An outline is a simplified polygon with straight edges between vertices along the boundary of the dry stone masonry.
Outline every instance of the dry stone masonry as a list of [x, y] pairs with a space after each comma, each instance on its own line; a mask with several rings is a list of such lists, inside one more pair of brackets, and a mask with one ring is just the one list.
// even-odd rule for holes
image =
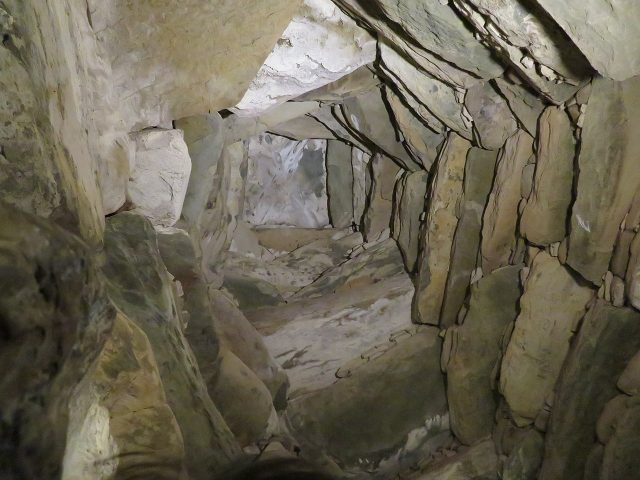
[[243, 464], [269, 469], [274, 460], [344, 480], [640, 480], [640, 3], [636, 0], [293, 0], [0, 0], [0, 478], [10, 480], [228, 480]]

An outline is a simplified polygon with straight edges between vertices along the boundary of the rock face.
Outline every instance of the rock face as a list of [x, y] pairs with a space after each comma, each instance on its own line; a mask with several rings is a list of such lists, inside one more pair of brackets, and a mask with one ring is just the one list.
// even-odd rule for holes
[[[182, 331], [182, 320], [176, 307], [168, 274], [157, 249], [157, 240], [151, 224], [143, 217], [128, 212], [111, 217], [106, 230], [105, 245], [107, 260], [104, 271], [108, 280], [109, 294], [116, 306], [144, 331], [152, 345], [158, 362], [161, 379], [166, 387], [168, 404], [173, 411], [185, 441], [185, 467], [193, 478], [206, 478], [213, 471], [220, 471], [239, 451], [232, 435], [219, 412], [211, 400], [191, 349]], [[142, 248], [146, 255], [138, 254]]]
[[336, 479], [615, 480], [637, 478], [640, 438], [640, 168], [640, 50], [636, 0], [266, 0], [258, 3], [245, 0], [0, 0], [0, 478], [5, 479], [205, 479], [230, 476], [235, 467], [319, 470]]
[[495, 178], [483, 219], [481, 252], [482, 256], [482, 269], [486, 273], [508, 264], [510, 258], [515, 249], [518, 205], [521, 199], [521, 178], [523, 169], [532, 153], [532, 139], [526, 132], [519, 130], [516, 134], [509, 138], [499, 153]]
[[427, 214], [421, 237], [421, 252], [418, 261], [418, 269], [415, 283], [416, 291], [413, 308], [414, 320], [420, 323], [438, 324], [445, 291], [451, 256], [450, 240], [453, 236], [458, 223], [457, 210], [457, 202], [463, 190], [464, 169], [468, 151], [471, 146], [467, 140], [453, 133], [449, 137], [440, 155], [438, 167], [427, 198]]
[[447, 329], [443, 350], [443, 368], [447, 374], [447, 394], [451, 418], [451, 427], [457, 438], [464, 443], [470, 445], [491, 434], [497, 406], [493, 389], [495, 368], [501, 354], [500, 341], [507, 326], [516, 319], [517, 312], [517, 301], [520, 295], [518, 279], [521, 266], [510, 266], [496, 270], [472, 286], [469, 308], [462, 325], [453, 326]]
[[154, 225], [171, 226], [177, 222], [180, 216], [188, 185], [191, 171], [191, 159], [181, 131], [153, 129], [138, 133], [134, 137], [136, 149], [135, 160], [128, 185], [128, 198], [132, 205], [134, 210], [150, 219]]
[[[555, 478], [582, 478], [588, 453], [594, 438], [596, 422], [606, 402], [616, 395], [616, 381], [633, 355], [640, 348], [639, 335], [640, 325], [638, 313], [630, 309], [613, 307], [599, 300], [590, 308], [566, 362], [564, 370], [557, 387], [557, 393], [545, 448], [545, 456], [540, 478], [545, 480]], [[633, 422], [629, 422], [628, 426], [633, 429]], [[617, 449], [613, 445], [609, 451]], [[623, 428], [622, 435], [626, 435]], [[603, 478], [616, 478], [612, 476]]]
[[[579, 170], [576, 198], [572, 208], [567, 262], [585, 278], [599, 285], [609, 263], [618, 229], [631, 204], [634, 195], [640, 183], [640, 173], [633, 165], [640, 149], [640, 140], [635, 132], [640, 120], [638, 105], [640, 101], [640, 79], [636, 77], [624, 82], [601, 79], [594, 80], [584, 122], [578, 166]], [[609, 118], [603, 131], [600, 118]]]
[[530, 273], [524, 286], [524, 293], [520, 301], [520, 312], [516, 320], [514, 329], [502, 362], [500, 385], [501, 391], [507, 401], [516, 420], [523, 423], [531, 423], [543, 407], [545, 399], [552, 391], [562, 367], [563, 362], [568, 351], [575, 327], [586, 311], [586, 306], [594, 292], [589, 288], [578, 284], [568, 271], [554, 258], [545, 252], [541, 252], [534, 258]]
[[563, 240], [566, 233], [566, 220], [572, 199], [572, 190], [574, 171], [575, 142], [569, 117], [561, 109], [554, 107], [548, 107], [540, 118], [536, 149], [536, 166], [533, 188], [521, 217], [520, 228], [521, 234], [532, 243], [539, 245], [546, 245]]
[[471, 279], [472, 274], [478, 263], [478, 255], [481, 238], [482, 215], [488, 200], [496, 164], [496, 152], [488, 151], [473, 147], [468, 153], [465, 168], [463, 188], [463, 196], [459, 205], [459, 219], [452, 246], [450, 268], [448, 273], [444, 301], [442, 306], [440, 323], [444, 328], [453, 325], [464, 302]]
[[638, 26], [625, 20], [640, 15], [639, 5], [631, 0], [616, 2], [608, 0], [590, 0], [586, 2], [570, 1], [559, 4], [550, 0], [536, 0], [554, 19], [564, 30], [571, 39], [579, 48], [596, 70], [604, 76], [620, 81], [626, 80], [640, 73], [640, 64], [638, 60], [638, 46], [634, 39], [638, 38]]
[[443, 382], [438, 362], [440, 342], [435, 328], [423, 327], [415, 333], [397, 341], [396, 345], [352, 371], [350, 375], [323, 389], [292, 401], [287, 414], [287, 421], [293, 431], [303, 443], [302, 448], [322, 449], [331, 460], [348, 469], [364, 463], [368, 469], [374, 468], [386, 459], [398, 455], [410, 457], [416, 449], [433, 450], [447, 436], [448, 422]]

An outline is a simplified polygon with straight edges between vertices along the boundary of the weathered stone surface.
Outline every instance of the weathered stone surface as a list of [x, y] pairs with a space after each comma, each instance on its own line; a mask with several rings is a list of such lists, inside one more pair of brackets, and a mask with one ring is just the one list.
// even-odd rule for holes
[[408, 93], [405, 100], [409, 95], [422, 105], [438, 120], [434, 121], [428, 117], [423, 119], [436, 131], [442, 131], [440, 125], [443, 124], [468, 139], [472, 139], [471, 120], [464, 110], [462, 99], [452, 87], [419, 71], [416, 66], [404, 58], [391, 47], [382, 44], [380, 45], [383, 72], [396, 83], [402, 85]]
[[176, 128], [183, 131], [184, 141], [187, 146], [191, 164], [191, 172], [182, 209], [182, 215], [191, 226], [199, 225], [214, 183], [214, 178], [218, 170], [218, 163], [221, 158], [225, 139], [224, 124], [219, 114], [213, 114], [189, 117], [175, 121]]
[[277, 415], [274, 409], [270, 392], [254, 372], [229, 350], [222, 349], [216, 365], [216, 372], [214, 378], [205, 379], [209, 387], [209, 393], [241, 447], [267, 440], [275, 432], [277, 424]]
[[69, 408], [74, 389], [90, 370], [91, 365], [103, 347], [113, 326], [115, 314], [102, 290], [96, 266], [86, 245], [73, 235], [33, 215], [24, 213], [7, 203], [0, 202], [0, 318], [0, 325], [4, 333], [0, 350], [0, 408], [2, 415], [0, 426], [0, 477], [10, 479], [60, 477], [69, 419]]
[[627, 395], [619, 395], [614, 397], [606, 403], [596, 423], [596, 432], [598, 441], [604, 445], [610, 440], [616, 429], [616, 422], [624, 413], [627, 407], [628, 401], [632, 398]]
[[559, 103], [567, 100], [578, 89], [574, 85], [591, 73], [588, 63], [558, 26], [535, 2], [515, 0], [454, 0], [453, 5], [473, 26], [483, 41], [508, 62], [538, 91], [552, 101]]
[[407, 271], [413, 272], [417, 261], [421, 226], [421, 218], [425, 207], [426, 195], [428, 184], [428, 173], [423, 171], [417, 172], [407, 172], [396, 184], [393, 224], [393, 236], [396, 240], [402, 254]]
[[20, 209], [47, 218], [61, 203], [61, 193], [55, 179], [57, 168], [54, 162], [52, 145], [48, 144], [46, 136], [41, 132], [37, 122], [37, 99], [33, 83], [25, 67], [17, 56], [7, 48], [0, 47], [0, 125], [0, 144], [2, 148], [0, 155], [0, 187], [3, 201], [10, 203]]
[[352, 72], [328, 84], [310, 91], [299, 96], [294, 99], [295, 102], [306, 101], [335, 102], [339, 102], [351, 97], [356, 96], [380, 85], [381, 81], [377, 76], [373, 64], [361, 66]]
[[548, 107], [540, 118], [536, 146], [536, 167], [533, 188], [523, 212], [520, 223], [520, 233], [532, 243], [540, 245], [546, 245], [563, 240], [565, 236], [567, 219], [572, 199], [572, 191], [574, 172], [575, 143], [572, 127], [567, 113], [556, 107]]
[[504, 96], [512, 111], [519, 121], [531, 136], [535, 136], [537, 129], [538, 119], [544, 109], [544, 104], [539, 97], [530, 91], [526, 86], [519, 83], [517, 77], [513, 76], [507, 79], [497, 78], [494, 80], [497, 90]]
[[288, 382], [286, 375], [275, 361], [267, 349], [262, 337], [228, 296], [217, 290], [211, 290], [210, 294], [212, 309], [215, 316], [215, 329], [218, 335], [220, 343], [255, 373], [260, 380], [265, 384], [271, 393], [276, 407], [282, 407], [286, 398]]
[[531, 429], [518, 444], [509, 456], [505, 462], [501, 476], [502, 480], [535, 480], [541, 466], [544, 448], [544, 438], [540, 433], [533, 429]]
[[507, 265], [516, 245], [515, 235], [518, 216], [518, 205], [521, 199], [521, 178], [523, 169], [532, 153], [532, 139], [524, 130], [519, 130], [516, 134], [509, 138], [500, 152], [497, 161], [496, 176], [483, 218], [481, 251], [482, 255], [482, 270], [487, 273], [502, 266]]
[[410, 170], [417, 170], [419, 166], [409, 153], [396, 133], [392, 120], [392, 113], [384, 99], [384, 87], [370, 90], [356, 97], [349, 98], [341, 105], [340, 110], [344, 125], [350, 130], [352, 135], [358, 138], [373, 151], [379, 150], [397, 161]]
[[636, 233], [634, 238], [630, 245], [629, 249], [630, 255], [629, 262], [626, 274], [626, 293], [629, 300], [629, 303], [637, 309], [640, 310], [640, 235]]
[[310, 228], [316, 228], [328, 225], [329, 221], [327, 209], [325, 156], [326, 152], [326, 142], [319, 140], [312, 140], [297, 142], [281, 137], [266, 134], [249, 139], [248, 154], [248, 166], [244, 212], [244, 219], [254, 225], [291, 225]]
[[637, 24], [627, 20], [640, 17], [640, 5], [632, 0], [613, 1], [609, 0], [589, 0], [585, 1], [571, 0], [559, 3], [552, 0], [536, 0], [553, 18], [579, 48], [596, 70], [604, 76], [621, 81], [640, 74], [640, 47], [636, 41], [640, 34], [640, 30]]
[[[160, 124], [177, 118], [217, 111], [237, 105], [269, 53], [301, 5], [300, 1], [272, 0], [261, 5], [235, 2], [190, 0], [177, 8], [171, 2], [146, 0], [133, 5], [123, 0], [106, 2], [91, 0], [88, 5], [90, 20], [99, 42], [112, 66], [116, 93], [128, 126], [137, 129]], [[153, 28], [149, 28], [149, 19], [154, 19]], [[233, 55], [228, 49], [234, 44]]]
[[500, 96], [489, 82], [484, 82], [476, 85], [467, 90], [465, 97], [464, 105], [473, 119], [473, 126], [474, 138], [482, 148], [490, 150], [497, 150], [501, 148], [507, 139], [516, 132], [518, 125], [506, 101]]
[[425, 170], [429, 170], [437, 157], [439, 151], [445, 139], [444, 133], [437, 132], [426, 126], [423, 120], [397, 95], [390, 89], [386, 89], [386, 99], [393, 113], [399, 132], [404, 139], [405, 145], [415, 159], [419, 161]]
[[328, 141], [326, 154], [327, 188], [329, 216], [331, 223], [334, 228], [343, 228], [351, 226], [354, 221], [353, 208], [353, 171], [351, 161], [352, 154], [350, 146], [345, 143], [338, 141]]
[[517, 302], [520, 295], [519, 280], [520, 266], [510, 266], [496, 270], [472, 286], [469, 308], [462, 325], [447, 328], [443, 350], [443, 367], [447, 374], [447, 394], [451, 419], [451, 428], [458, 439], [465, 444], [470, 445], [487, 436], [491, 435], [497, 406], [492, 386], [494, 382], [494, 367], [500, 358], [501, 350], [500, 342], [506, 326], [515, 320], [517, 313]]
[[640, 395], [640, 351], [631, 359], [619, 379], [617, 384], [618, 388], [629, 395]]
[[375, 0], [370, 4], [362, 0], [339, 0], [339, 3], [371, 25], [385, 36], [390, 36], [395, 31], [417, 50], [425, 50], [461, 69], [484, 78], [492, 78], [501, 74], [502, 68], [492, 57], [491, 52], [478, 41], [464, 23], [447, 4], [434, 0], [419, 2], [409, 1], [400, 3], [390, 0]]
[[385, 230], [390, 228], [393, 206], [393, 194], [397, 176], [400, 167], [388, 157], [383, 155], [378, 154], [373, 156], [369, 164], [367, 200], [362, 222], [363, 226], [363, 233], [365, 240], [372, 241]]
[[459, 222], [456, 229], [452, 247], [450, 265], [440, 319], [440, 326], [447, 327], [453, 325], [464, 302], [471, 279], [472, 272], [476, 268], [481, 237], [482, 217], [491, 188], [494, 175], [497, 153], [474, 147], [469, 150], [466, 161], [463, 188], [463, 196], [460, 202]]
[[311, 453], [319, 450], [346, 470], [374, 471], [384, 467], [383, 460], [394, 458], [412, 462], [411, 455], [420, 449], [431, 452], [447, 439], [448, 421], [443, 381], [438, 362], [440, 344], [437, 328], [423, 327], [413, 334], [400, 339], [384, 353], [362, 364], [349, 375], [322, 389], [292, 401], [286, 415], [287, 422], [304, 449], [309, 448]]
[[409, 477], [413, 480], [497, 480], [499, 465], [493, 442], [488, 440], [477, 444], [449, 458], [434, 463], [434, 464], [415, 476]]
[[365, 30], [359, 27], [330, 0], [304, 0], [303, 6], [288, 26], [265, 61], [242, 99], [233, 110], [241, 116], [255, 116], [270, 106], [281, 103], [334, 81], [375, 60], [376, 50], [376, 40]]
[[438, 159], [436, 170], [427, 198], [427, 213], [421, 236], [417, 275], [415, 280], [416, 290], [413, 305], [413, 319], [420, 323], [438, 324], [451, 260], [451, 240], [458, 224], [458, 202], [463, 190], [463, 183], [466, 159], [471, 145], [468, 141], [454, 133], [450, 133]]
[[353, 202], [354, 220], [357, 226], [362, 226], [364, 213], [366, 208], [367, 190], [367, 171], [368, 165], [371, 160], [371, 155], [370, 155], [358, 148], [354, 147], [352, 150], [352, 165], [354, 182], [353, 185]]
[[627, 402], [627, 408], [620, 416], [617, 420], [612, 438], [607, 443], [605, 447], [602, 465], [601, 478], [604, 480], [610, 480], [637, 477], [640, 467], [640, 400], [637, 396], [630, 398]]
[[520, 301], [520, 311], [502, 363], [500, 383], [501, 391], [507, 401], [516, 420], [523, 423], [531, 423], [542, 408], [546, 397], [551, 393], [555, 384], [570, 346], [570, 341], [578, 321], [583, 317], [588, 302], [593, 296], [593, 292], [590, 288], [579, 285], [569, 272], [554, 258], [545, 252], [539, 252], [534, 260], [524, 287], [524, 293]]
[[183, 475], [184, 448], [182, 435], [173, 413], [168, 404], [152, 348], [144, 333], [122, 314], [118, 313], [112, 330], [108, 339], [88, 373], [75, 391], [69, 406], [70, 419], [62, 478], [68, 480], [119, 478], [134, 478], [141, 475], [170, 480]]
[[[618, 229], [631, 204], [634, 195], [640, 186], [640, 172], [635, 163], [640, 153], [640, 137], [636, 134], [640, 119], [640, 76], [621, 83], [601, 78], [594, 80], [582, 131], [582, 142], [579, 156], [578, 169], [577, 194], [572, 209], [567, 263], [589, 281], [599, 285], [610, 261]], [[583, 10], [576, 6], [577, 11]], [[602, 118], [608, 119], [603, 123]]]
[[212, 472], [220, 471], [239, 451], [234, 438], [209, 396], [194, 355], [182, 332], [182, 320], [177, 309], [169, 275], [160, 257], [155, 233], [151, 224], [141, 216], [130, 213], [121, 213], [109, 219], [105, 236], [105, 248], [107, 259], [104, 272], [108, 280], [108, 293], [117, 307], [147, 335], [158, 363], [161, 378], [166, 390], [168, 403], [174, 413], [183, 435], [186, 455], [185, 464], [188, 472], [194, 479], [209, 478]]
[[616, 382], [629, 360], [640, 348], [640, 314], [631, 309], [617, 308], [598, 300], [590, 309], [584, 319], [580, 330], [565, 363], [562, 374], [557, 386], [550, 426], [546, 439], [544, 460], [540, 479], [549, 480], [561, 478], [570, 480], [582, 478], [587, 457], [594, 438], [596, 422], [606, 402], [618, 393], [615, 387]]
[[170, 130], [152, 129], [140, 132], [132, 136], [136, 147], [135, 162], [132, 167], [127, 190], [127, 195], [133, 210], [148, 218], [154, 225], [167, 226], [172, 226], [179, 220], [189, 181], [191, 170], [191, 161], [188, 148], [184, 141], [182, 132], [178, 130]]

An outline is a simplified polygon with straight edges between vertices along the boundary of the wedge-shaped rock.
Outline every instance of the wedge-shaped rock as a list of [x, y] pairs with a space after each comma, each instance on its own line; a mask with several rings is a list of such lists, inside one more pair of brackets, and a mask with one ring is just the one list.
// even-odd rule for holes
[[587, 313], [564, 366], [562, 375], [557, 385], [550, 425], [546, 436], [545, 453], [540, 480], [571, 479], [583, 479], [588, 454], [594, 440], [596, 423], [606, 403], [618, 394], [616, 381], [633, 355], [640, 349], [640, 313], [631, 309], [614, 307], [602, 301], [597, 301]]
[[[640, 154], [640, 135], [636, 134], [640, 126], [640, 76], [621, 83], [602, 78], [594, 80], [584, 122], [578, 168], [577, 195], [572, 208], [567, 263], [589, 281], [599, 285], [603, 274], [607, 271], [619, 227], [632, 202], [633, 196], [640, 187], [640, 171], [637, 167], [637, 160]], [[581, 11], [582, 7], [576, 6], [574, 11]]]
[[447, 328], [443, 350], [443, 366], [447, 374], [447, 395], [450, 411], [452, 429], [457, 438], [465, 444], [470, 445], [483, 438], [491, 435], [497, 406], [494, 392], [492, 388], [494, 368], [500, 357], [501, 351], [500, 341], [507, 326], [516, 319], [518, 300], [520, 296], [519, 277], [521, 266], [509, 266], [497, 270], [482, 279], [472, 287], [469, 309], [462, 325]]
[[427, 213], [420, 240], [420, 254], [417, 264], [417, 274], [415, 279], [416, 291], [413, 304], [413, 319], [417, 322], [438, 325], [451, 261], [451, 245], [458, 223], [458, 203], [463, 191], [463, 182], [467, 155], [471, 145], [468, 141], [452, 132], [442, 150], [437, 162], [435, 175], [427, 195]]
[[622, 391], [629, 395], [633, 395], [637, 396], [640, 395], [640, 351], [632, 357], [618, 381], [617, 386]]
[[421, 222], [421, 218], [425, 208], [425, 200], [428, 184], [428, 173], [423, 171], [410, 173], [408, 172], [396, 183], [393, 237], [395, 238], [402, 253], [407, 270], [413, 273], [418, 255]]
[[473, 26], [483, 41], [502, 57], [506, 59], [532, 86], [550, 100], [559, 103], [565, 101], [576, 92], [579, 81], [588, 77], [591, 70], [588, 63], [559, 27], [535, 2], [516, 0], [453, 0], [453, 5]]
[[179, 220], [187, 191], [191, 169], [191, 161], [187, 145], [184, 141], [182, 130], [149, 129], [133, 135], [136, 147], [135, 160], [130, 176], [128, 186], [128, 198], [132, 205], [133, 210], [148, 218], [154, 225], [167, 226], [172, 226]]
[[186, 455], [185, 464], [188, 472], [195, 479], [209, 478], [212, 472], [218, 472], [239, 453], [235, 439], [209, 396], [205, 383], [198, 368], [196, 359], [182, 331], [183, 325], [176, 303], [169, 275], [158, 251], [156, 235], [152, 226], [144, 217], [126, 212], [109, 218], [105, 235], [106, 262], [104, 272], [108, 280], [108, 294], [124, 314], [143, 330], [152, 346], [160, 371], [160, 376], [167, 392], [167, 401], [173, 411], [184, 438]]
[[[381, 43], [381, 67], [387, 76], [400, 85], [416, 100], [421, 104], [441, 123], [468, 139], [472, 139], [471, 121], [464, 109], [461, 97], [454, 88], [418, 70], [415, 65], [399, 54], [391, 47]], [[432, 122], [429, 118], [424, 118], [434, 129], [439, 130], [437, 123]]]
[[520, 301], [520, 311], [502, 362], [500, 385], [501, 391], [508, 403], [514, 417], [518, 423], [531, 423], [542, 408], [546, 397], [551, 394], [570, 346], [570, 342], [577, 324], [586, 311], [586, 305], [594, 294], [590, 288], [579, 285], [566, 268], [559, 263], [557, 259], [544, 252], [540, 252], [533, 261], [529, 275], [524, 286], [524, 293]]
[[544, 109], [544, 104], [538, 95], [534, 93], [525, 85], [521, 84], [515, 76], [506, 79], [498, 78], [494, 80], [496, 86], [499, 92], [504, 96], [512, 111], [522, 125], [531, 136], [535, 137], [537, 130], [538, 120]]
[[482, 78], [492, 78], [502, 73], [502, 67], [494, 60], [491, 51], [478, 42], [464, 23], [448, 5], [438, 0], [412, 1], [398, 2], [394, 0], [374, 0], [370, 2], [359, 0], [339, 0], [338, 3], [342, 5], [387, 36], [387, 31], [398, 32], [399, 36], [406, 38], [407, 42], [434, 54], [447, 62]]
[[351, 226], [354, 221], [353, 208], [353, 172], [351, 162], [351, 147], [345, 143], [338, 141], [327, 141], [326, 163], [327, 177], [327, 191], [329, 215], [330, 221], [334, 228], [343, 228]]
[[70, 420], [62, 477], [66, 480], [96, 479], [113, 478], [105, 473], [111, 471], [115, 477], [128, 478], [151, 475], [159, 479], [177, 478], [183, 473], [184, 450], [182, 434], [167, 400], [151, 345], [143, 332], [122, 314], [118, 313], [108, 339], [89, 372], [75, 391], [69, 406]]
[[400, 132], [404, 139], [405, 145], [416, 160], [420, 162], [422, 166], [425, 170], [429, 170], [437, 157], [439, 151], [445, 139], [445, 135], [426, 126], [424, 120], [407, 105], [401, 97], [397, 95], [390, 89], [386, 89], [386, 100], [391, 108]]
[[539, 122], [538, 136], [536, 140], [536, 163], [533, 187], [521, 217], [520, 233], [532, 243], [540, 245], [547, 245], [564, 240], [566, 232], [566, 224], [572, 198], [572, 190], [574, 174], [575, 141], [573, 135], [573, 130], [568, 115], [558, 107], [549, 107], [541, 116]]
[[467, 90], [464, 105], [473, 119], [473, 130], [475, 139], [481, 147], [490, 150], [499, 150], [508, 138], [516, 132], [518, 125], [505, 99], [499, 95], [489, 82], [483, 82], [476, 85]]
[[471, 279], [471, 274], [477, 265], [479, 248], [481, 239], [482, 215], [486, 205], [493, 181], [496, 162], [497, 152], [489, 151], [474, 147], [469, 150], [466, 162], [463, 189], [463, 196], [460, 203], [460, 215], [453, 242], [451, 254], [451, 260], [444, 300], [441, 313], [440, 326], [447, 327], [453, 325], [464, 302]]
[[[93, 30], [108, 62], [112, 64], [116, 95], [122, 102], [123, 116], [131, 130], [162, 124], [174, 119], [217, 111], [234, 106], [241, 99], [266, 58], [301, 5], [301, 1], [278, 0], [259, 5], [246, 1], [228, 3], [221, 1], [188, 0], [178, 8], [167, 3], [145, 0], [132, 4], [124, 0], [109, 2], [90, 0], [87, 6]], [[154, 28], [149, 28], [149, 18], [154, 18]], [[233, 55], [228, 51], [231, 45], [235, 45]]]
[[482, 258], [482, 270], [487, 273], [508, 263], [516, 244], [516, 229], [518, 217], [518, 205], [521, 199], [521, 180], [523, 169], [532, 154], [533, 139], [524, 130], [519, 130], [516, 134], [509, 138], [499, 153], [495, 177], [491, 193], [483, 217], [482, 240], [481, 248]]
[[640, 36], [640, 27], [637, 22], [629, 21], [640, 17], [640, 4], [634, 0], [571, 0], [560, 2], [553, 0], [536, 0], [553, 18], [580, 49], [594, 68], [604, 76], [621, 81], [640, 74], [640, 45], [637, 40]]
[[[433, 452], [448, 436], [448, 419], [443, 379], [439, 366], [440, 342], [437, 329], [423, 326], [413, 335], [397, 339], [397, 343], [381, 355], [364, 363], [349, 375], [320, 390], [293, 400], [287, 411], [286, 420], [296, 438], [301, 442], [303, 451], [307, 448], [338, 463], [347, 471], [377, 471], [384, 459], [391, 459], [398, 455], [406, 461], [416, 460], [411, 454], [422, 448]], [[390, 465], [397, 465], [396, 459]]]
[[384, 88], [375, 88], [360, 95], [346, 100], [340, 108], [345, 127], [350, 130], [351, 134], [356, 137], [372, 151], [378, 150], [397, 161], [409, 170], [419, 170], [419, 165], [410, 155], [397, 134], [393, 122], [393, 115], [384, 98]]
[[271, 394], [263, 382], [258, 378], [254, 372], [229, 350], [223, 348], [215, 365], [215, 372], [212, 378], [204, 378], [208, 385], [211, 397], [215, 399], [216, 405], [241, 447], [264, 441], [274, 434], [277, 424], [277, 415], [272, 402]]

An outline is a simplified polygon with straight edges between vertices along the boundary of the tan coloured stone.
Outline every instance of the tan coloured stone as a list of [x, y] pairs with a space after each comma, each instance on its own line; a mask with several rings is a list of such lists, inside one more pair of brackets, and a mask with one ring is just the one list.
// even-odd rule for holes
[[368, 199], [366, 209], [363, 216], [363, 234], [366, 241], [372, 241], [381, 233], [390, 227], [393, 207], [393, 193], [398, 172], [401, 168], [386, 155], [377, 154], [372, 159], [369, 166], [369, 176], [368, 180], [369, 186]]
[[459, 220], [452, 246], [450, 267], [448, 275], [444, 301], [441, 312], [440, 325], [445, 328], [453, 325], [464, 302], [471, 279], [471, 275], [477, 264], [478, 253], [481, 239], [482, 215], [486, 205], [491, 188], [494, 175], [497, 153], [473, 147], [467, 155], [463, 188], [463, 196], [460, 203]]
[[538, 119], [544, 108], [544, 104], [539, 97], [530, 91], [526, 86], [519, 83], [516, 76], [506, 79], [499, 78], [495, 79], [495, 84], [498, 90], [505, 98], [514, 114], [529, 134], [535, 137], [537, 130]]
[[636, 234], [630, 246], [630, 256], [629, 263], [626, 274], [626, 293], [630, 304], [640, 311], [640, 234]]
[[[112, 65], [117, 96], [121, 100], [123, 115], [131, 130], [156, 125], [179, 118], [216, 111], [234, 106], [242, 97], [264, 61], [301, 5], [300, 1], [271, 0], [261, 4], [220, 1], [189, 0], [177, 6], [168, 0], [146, 0], [132, 4], [125, 0], [117, 0], [106, 2], [91, 0], [88, 6], [94, 30]], [[235, 45], [233, 54], [229, 54], [230, 45]]]
[[426, 217], [421, 234], [420, 255], [418, 259], [417, 274], [415, 279], [416, 291], [413, 304], [413, 320], [419, 323], [438, 324], [444, 296], [451, 259], [451, 242], [458, 224], [458, 203], [463, 191], [465, 165], [471, 144], [463, 138], [451, 132], [438, 158], [435, 175], [427, 195]]
[[545, 252], [540, 252], [535, 258], [524, 288], [524, 293], [520, 301], [520, 311], [502, 363], [500, 382], [500, 389], [510, 407], [515, 419], [520, 423], [531, 423], [543, 407], [546, 396], [550, 394], [555, 384], [570, 346], [570, 342], [577, 324], [586, 311], [586, 305], [593, 296], [593, 292], [590, 288], [579, 285], [568, 271], [554, 258]]
[[636, 23], [627, 20], [640, 17], [640, 5], [634, 0], [570, 0], [563, 2], [552, 0], [536, 0], [554, 19], [565, 31], [591, 63], [602, 75], [621, 81], [640, 74], [640, 47], [637, 40], [640, 36], [640, 29]]
[[508, 264], [510, 257], [516, 246], [516, 230], [518, 205], [521, 199], [521, 178], [523, 169], [532, 153], [533, 140], [525, 131], [519, 130], [516, 134], [509, 138], [499, 153], [494, 183], [483, 218], [482, 241], [481, 249], [482, 255], [482, 268], [487, 274], [495, 269]]
[[462, 325], [447, 328], [444, 349], [451, 344], [451, 352], [445, 366], [447, 377], [447, 394], [453, 432], [462, 443], [470, 445], [483, 438], [490, 435], [493, 429], [495, 413], [497, 406], [493, 389], [495, 364], [499, 360], [501, 352], [500, 343], [505, 327], [516, 319], [517, 313], [517, 305], [520, 292], [518, 277], [521, 266], [510, 266], [496, 270], [472, 286], [469, 308]]
[[421, 220], [425, 207], [426, 195], [428, 184], [428, 173], [423, 171], [405, 173], [401, 179], [396, 183], [393, 224], [393, 236], [397, 241], [408, 272], [413, 272], [418, 256]]
[[640, 136], [636, 134], [640, 121], [640, 77], [635, 77], [622, 83], [601, 78], [593, 80], [591, 96], [587, 106], [578, 165], [577, 195], [572, 208], [567, 263], [589, 281], [599, 285], [603, 274], [607, 271], [619, 228], [632, 203], [633, 198], [640, 185], [640, 171], [637, 167], [636, 161], [640, 152]]
[[632, 357], [619, 379], [617, 385], [619, 389], [629, 395], [640, 395], [640, 352]]
[[555, 107], [548, 107], [539, 118], [538, 136], [536, 140], [536, 168], [533, 189], [522, 214], [520, 225], [520, 233], [532, 243], [539, 245], [548, 245], [563, 240], [566, 233], [566, 221], [572, 199], [572, 190], [574, 174], [575, 141], [573, 137], [573, 131], [568, 116], [562, 109]]
[[497, 150], [501, 148], [507, 139], [517, 131], [518, 125], [506, 101], [494, 88], [490, 82], [484, 82], [476, 85], [467, 90], [464, 104], [473, 119], [473, 126], [474, 138], [480, 147], [490, 150]]
[[70, 404], [70, 422], [62, 476], [64, 480], [131, 478], [142, 475], [168, 480], [181, 477], [183, 473], [184, 449], [182, 435], [173, 413], [168, 404], [152, 348], [145, 334], [122, 314], [118, 313], [110, 336], [87, 375], [78, 387]]

